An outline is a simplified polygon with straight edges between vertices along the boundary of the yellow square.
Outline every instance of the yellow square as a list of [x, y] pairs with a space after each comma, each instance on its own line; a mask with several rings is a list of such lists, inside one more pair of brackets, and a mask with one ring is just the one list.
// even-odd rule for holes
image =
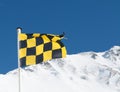
[[52, 41], [57, 42], [55, 41], [60, 40], [60, 37], [56, 36], [55, 35], [52, 39]]
[[50, 42], [50, 39], [45, 35], [42, 36], [44, 43], [46, 43]]
[[36, 56], [32, 55], [31, 56], [27, 56], [26, 59], [26, 65], [32, 65], [36, 64]]
[[28, 39], [27, 38], [27, 35], [25, 34], [19, 34], [18, 38], [19, 36], [19, 41], [24, 40]]
[[22, 58], [26, 56], [26, 48], [23, 48], [19, 50], [19, 58]]
[[35, 38], [31, 38], [33, 39], [28, 39], [27, 42], [27, 46], [28, 48], [35, 47], [36, 46], [36, 42]]
[[43, 44], [42, 44], [38, 46], [36, 46], [36, 55], [39, 55], [43, 53]]
[[52, 59], [52, 51], [47, 51], [43, 53], [43, 61], [45, 62]]
[[56, 42], [52, 42], [52, 50], [60, 49], [62, 47]]
[[64, 46], [62, 49], [62, 58], [65, 58], [67, 53], [66, 48]]
[[37, 33], [35, 33], [34, 32], [33, 37], [39, 37], [41, 35]]

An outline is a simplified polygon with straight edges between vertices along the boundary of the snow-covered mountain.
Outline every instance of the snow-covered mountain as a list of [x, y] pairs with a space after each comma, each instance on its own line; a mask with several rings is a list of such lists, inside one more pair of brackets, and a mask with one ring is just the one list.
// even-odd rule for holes
[[[69, 55], [67, 55], [67, 57], [63, 59], [59, 59], [48, 61], [47, 63], [39, 64], [27, 67], [21, 69], [21, 92], [120, 92], [120, 46], [114, 46], [114, 47], [107, 51], [103, 52], [95, 53], [97, 52], [85, 52], [77, 54]], [[2, 73], [0, 76], [0, 92], [18, 92], [18, 69], [14, 69], [16, 70], [11, 71], [4, 75]]]

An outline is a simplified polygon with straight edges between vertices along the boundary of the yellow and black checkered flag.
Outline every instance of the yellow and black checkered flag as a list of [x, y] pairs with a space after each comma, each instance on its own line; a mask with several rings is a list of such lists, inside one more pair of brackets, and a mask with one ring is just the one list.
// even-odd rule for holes
[[58, 58], [62, 58], [66, 57], [66, 49], [64, 45], [61, 41], [61, 40], [64, 36], [65, 35], [60, 35], [44, 34], [28, 34], [20, 33], [19, 36], [19, 43], [20, 47], [19, 52], [20, 66], [25, 66], [41, 63], [41, 62], [45, 62], [49, 60]]

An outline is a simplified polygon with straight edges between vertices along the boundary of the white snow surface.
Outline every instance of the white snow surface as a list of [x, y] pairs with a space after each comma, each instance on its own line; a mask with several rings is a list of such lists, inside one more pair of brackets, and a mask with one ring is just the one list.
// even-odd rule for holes
[[[21, 68], [21, 92], [120, 92], [120, 46], [114, 46], [114, 47], [107, 51], [103, 52], [98, 52], [100, 53], [94, 52], [85, 52], [77, 54], [69, 55], [67, 55], [67, 57], [63, 59], [58, 59], [49, 61], [46, 63], [39, 64], [30, 66], [23, 68]], [[16, 70], [11, 71], [6, 74], [0, 74], [0, 92], [19, 92], [18, 89], [18, 69], [14, 69]]]

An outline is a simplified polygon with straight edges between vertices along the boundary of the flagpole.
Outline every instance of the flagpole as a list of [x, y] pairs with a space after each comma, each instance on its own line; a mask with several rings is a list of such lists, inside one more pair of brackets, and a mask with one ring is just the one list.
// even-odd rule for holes
[[18, 27], [17, 30], [17, 46], [18, 58], [18, 84], [19, 88], [18, 86], [18, 92], [21, 92], [21, 76], [20, 78], [21, 74], [20, 71], [21, 73], [20, 69], [20, 65], [19, 52], [20, 45], [19, 42], [19, 34], [21, 33], [22, 29], [23, 28]]

